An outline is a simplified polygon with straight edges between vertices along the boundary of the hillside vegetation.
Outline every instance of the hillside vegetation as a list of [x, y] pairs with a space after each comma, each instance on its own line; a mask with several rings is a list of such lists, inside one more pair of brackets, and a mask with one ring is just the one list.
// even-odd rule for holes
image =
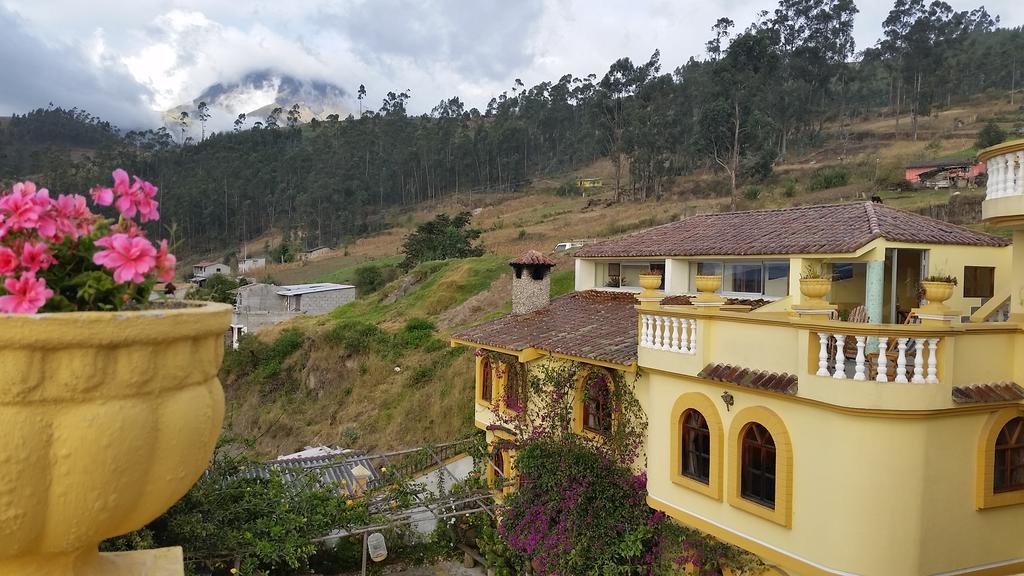
[[274, 233], [298, 249], [345, 244], [355, 237], [388, 228], [388, 210], [450, 200], [471, 206], [480, 194], [528, 191], [531, 183], [554, 177], [559, 189], [572, 174], [602, 158], [609, 160], [608, 182], [616, 200], [643, 201], [668, 197], [681, 178], [713, 173], [716, 181], [705, 188], [727, 196], [729, 206], [737, 206], [744, 197], [756, 198], [777, 172], [824, 149], [838, 149], [843, 156], [855, 154], [865, 135], [924, 142], [949, 134], [966, 135], [956, 123], [927, 121], [934, 113], [946, 114], [979, 95], [1007, 95], [1014, 85], [1009, 55], [1024, 51], [1024, 30], [997, 28], [996, 16], [982, 8], [958, 11], [943, 2], [901, 1], [894, 3], [875, 46], [854, 47], [853, 26], [858, 7], [852, 0], [784, 0], [742, 31], [729, 18], [720, 18], [709, 30], [705, 53], [684, 61], [664, 62], [657, 50], [642, 62], [620, 57], [601, 74], [553, 78], [528, 87], [519, 80], [479, 109], [468, 106], [458, 95], [419, 107], [430, 113], [410, 115], [411, 92], [392, 91], [358, 118], [331, 115], [303, 125], [277, 112], [257, 123], [242, 119], [234, 131], [215, 134], [197, 143], [166, 129], [122, 132], [80, 110], [42, 109], [11, 119], [0, 132], [0, 180], [36, 177], [58, 192], [86, 190], [119, 165], [162, 186], [164, 221], [174, 224], [182, 255], [235, 250], [239, 244]]

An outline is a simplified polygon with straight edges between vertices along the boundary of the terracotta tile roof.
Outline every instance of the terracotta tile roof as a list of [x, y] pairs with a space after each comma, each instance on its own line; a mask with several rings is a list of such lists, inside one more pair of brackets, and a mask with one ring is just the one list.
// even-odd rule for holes
[[966, 386], [954, 386], [952, 390], [953, 401], [958, 404], [1015, 401], [1024, 400], [1024, 388], [1013, 382], [1000, 382], [988, 384], [978, 384]]
[[870, 202], [851, 203], [701, 215], [652, 228], [623, 237], [585, 246], [575, 253], [577, 257], [743, 256], [750, 255], [850, 253], [878, 238], [899, 242], [988, 246], [1007, 246], [1009, 241], [921, 215]]
[[[763, 299], [739, 298], [725, 298], [725, 304], [730, 305], [750, 306], [752, 310], [760, 307], [771, 303], [771, 300]], [[672, 295], [661, 300], [660, 304], [665, 305], [682, 305], [684, 306], [692, 304], [692, 297], [688, 295]]]
[[554, 262], [536, 250], [528, 250], [521, 255], [516, 259], [511, 261], [509, 265], [540, 265], [555, 266]]
[[729, 383], [744, 387], [755, 388], [790, 395], [796, 395], [798, 388], [798, 376], [785, 373], [774, 373], [766, 371], [753, 370], [732, 365], [711, 363], [706, 366], [697, 376], [707, 379]]
[[572, 293], [554, 300], [547, 307], [527, 314], [506, 316], [477, 326], [454, 335], [454, 339], [481, 345], [519, 351], [529, 348], [537, 348], [545, 351], [623, 365], [635, 364], [637, 352], [637, 313], [634, 307], [637, 302], [631, 293], [590, 290]]

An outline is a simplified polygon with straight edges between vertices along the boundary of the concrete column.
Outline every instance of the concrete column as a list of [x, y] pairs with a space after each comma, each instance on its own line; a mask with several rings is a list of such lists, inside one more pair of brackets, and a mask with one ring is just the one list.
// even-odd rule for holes
[[576, 291], [587, 290], [595, 287], [596, 279], [596, 262], [592, 260], [587, 260], [576, 257], [575, 264], [574, 286]]
[[805, 265], [811, 261], [800, 258], [790, 258], [789, 281], [789, 293], [791, 305], [801, 305], [803, 300], [800, 288], [799, 280]]
[[681, 294], [690, 292], [691, 288], [689, 285], [689, 268], [691, 263], [685, 260], [665, 259], [665, 282], [664, 291], [668, 294]]
[[866, 262], [866, 272], [865, 305], [870, 323], [881, 323], [883, 319], [884, 285], [885, 265], [884, 260], [874, 260]]

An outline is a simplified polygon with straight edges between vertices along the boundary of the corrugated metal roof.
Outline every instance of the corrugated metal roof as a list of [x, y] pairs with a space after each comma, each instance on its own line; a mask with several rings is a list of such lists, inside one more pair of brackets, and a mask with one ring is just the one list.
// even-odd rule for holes
[[354, 288], [356, 286], [330, 283], [319, 283], [315, 284], [305, 284], [281, 286], [282, 290], [276, 292], [278, 295], [287, 296], [297, 295], [320, 292]]
[[368, 481], [368, 488], [379, 486], [383, 481], [383, 477], [371, 458], [364, 454], [342, 457], [334, 455], [281, 459], [246, 468], [242, 476], [252, 478], [268, 478], [272, 469], [278, 469], [286, 481], [294, 481], [304, 474], [315, 474], [321, 483], [336, 485], [341, 493], [351, 495], [356, 485], [356, 479], [352, 471], [360, 465], [370, 472], [371, 476]]

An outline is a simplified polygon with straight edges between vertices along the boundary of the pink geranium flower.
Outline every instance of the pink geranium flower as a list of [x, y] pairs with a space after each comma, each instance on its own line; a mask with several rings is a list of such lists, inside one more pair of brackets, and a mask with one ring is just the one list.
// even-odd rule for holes
[[140, 221], [143, 222], [159, 220], [158, 204], [154, 199], [158, 191], [157, 187], [150, 183], [136, 178], [136, 182], [141, 189], [139, 195], [136, 200], [136, 204], [140, 217]]
[[55, 202], [57, 231], [60, 236], [68, 236], [76, 240], [80, 237], [88, 235], [92, 232], [95, 216], [88, 209], [85, 197], [78, 195], [60, 195]]
[[90, 195], [95, 203], [100, 206], [110, 206], [114, 200], [114, 194], [113, 189], [96, 186], [90, 190]]
[[[4, 216], [5, 226], [8, 230], [17, 232], [22, 230], [35, 229], [38, 225], [46, 206], [36, 201], [37, 192], [35, 184], [29, 181], [14, 184], [10, 193], [0, 198], [0, 214]], [[48, 201], [48, 192], [44, 189], [39, 192], [44, 194], [43, 198]]]
[[53, 296], [53, 291], [47, 288], [45, 280], [36, 278], [33, 274], [26, 273], [19, 278], [7, 278], [4, 282], [4, 287], [9, 295], [0, 296], [0, 313], [21, 313], [30, 314], [34, 313], [45, 304], [46, 300]]
[[172, 282], [174, 277], [176, 262], [176, 257], [168, 252], [168, 243], [166, 239], [161, 241], [160, 247], [156, 257], [156, 262], [155, 266], [157, 271], [157, 279], [161, 282]]
[[38, 270], [47, 268], [53, 263], [53, 259], [50, 254], [48, 245], [41, 243], [25, 242], [22, 248], [21, 259], [21, 265], [23, 269], [34, 275]]
[[129, 282], [140, 283], [145, 282], [145, 275], [151, 271], [156, 264], [156, 250], [151, 243], [142, 237], [133, 237], [123, 233], [118, 233], [97, 240], [94, 244], [108, 249], [97, 252], [93, 257], [93, 261], [98, 264], [114, 271], [114, 280], [119, 283]]
[[0, 246], [0, 276], [8, 275], [16, 271], [20, 265], [20, 261], [16, 253], [8, 247]]

